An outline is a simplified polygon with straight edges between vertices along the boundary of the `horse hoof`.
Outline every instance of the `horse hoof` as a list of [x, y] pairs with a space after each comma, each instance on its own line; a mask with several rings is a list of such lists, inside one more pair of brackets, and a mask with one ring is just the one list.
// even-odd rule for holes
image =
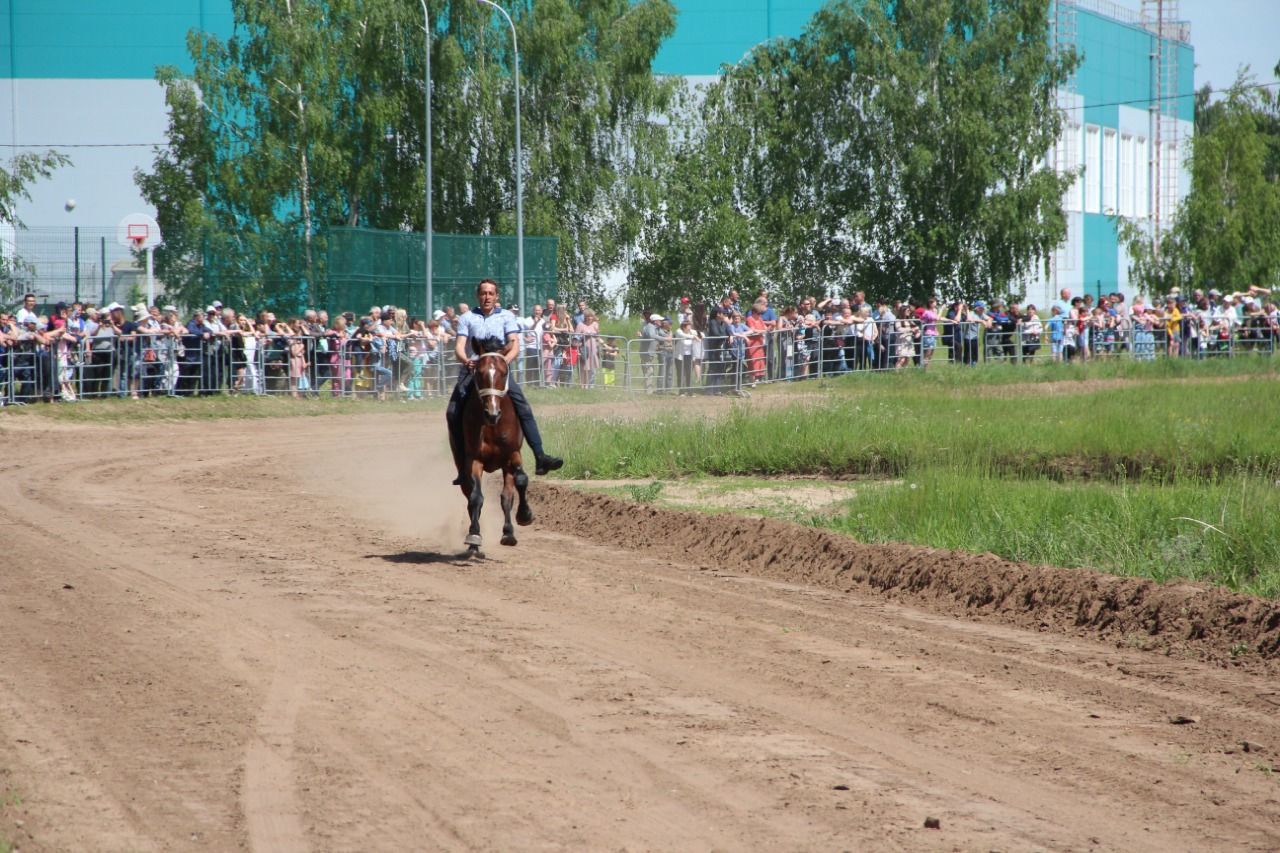
[[530, 511], [526, 511], [517, 514], [516, 521], [519, 526], [527, 526], [533, 523], [534, 519], [533, 513]]
[[499, 543], [505, 546], [513, 546], [517, 545], [517, 540], [515, 536], [511, 534], [504, 534]]
[[468, 534], [464, 540], [464, 544], [473, 548], [477, 548], [482, 545], [482, 537], [478, 534]]
[[478, 546], [472, 545], [467, 550], [463, 556], [467, 559], [485, 560], [485, 556]]

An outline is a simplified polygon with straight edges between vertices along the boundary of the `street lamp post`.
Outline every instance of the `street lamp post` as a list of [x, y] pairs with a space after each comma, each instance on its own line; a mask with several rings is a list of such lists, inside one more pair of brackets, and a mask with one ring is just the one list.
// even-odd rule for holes
[[424, 139], [425, 153], [425, 216], [424, 257], [426, 292], [426, 299], [424, 315], [429, 321], [433, 310], [433, 276], [432, 167], [431, 100], [431, 34], [429, 13], [426, 0], [420, 0], [424, 19], [424, 39], [425, 81], [424, 85], [425, 125]]
[[527, 309], [525, 297], [522, 195], [522, 158], [520, 108], [520, 71], [517, 35], [513, 20], [506, 11], [491, 0], [475, 0], [478, 4], [491, 7], [499, 12], [508, 24], [512, 34], [514, 60], [515, 110], [515, 168], [516, 202], [517, 258], [517, 303], [522, 311]]

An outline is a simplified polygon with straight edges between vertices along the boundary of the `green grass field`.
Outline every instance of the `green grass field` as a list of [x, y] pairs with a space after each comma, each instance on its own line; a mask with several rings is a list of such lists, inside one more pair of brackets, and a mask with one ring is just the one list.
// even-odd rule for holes
[[1013, 559], [1070, 567], [1085, 566], [1124, 575], [1202, 580], [1265, 596], [1280, 596], [1280, 381], [1270, 360], [1233, 362], [984, 368], [852, 377], [769, 391], [780, 395], [799, 387], [811, 392], [795, 405], [737, 406], [721, 417], [708, 417], [656, 402], [650, 420], [579, 417], [548, 422], [549, 442], [574, 448], [562, 475], [590, 479], [847, 474], [893, 478], [886, 488], [860, 489], [856, 497], [807, 521], [843, 531], [865, 541], [895, 541], [994, 553]]

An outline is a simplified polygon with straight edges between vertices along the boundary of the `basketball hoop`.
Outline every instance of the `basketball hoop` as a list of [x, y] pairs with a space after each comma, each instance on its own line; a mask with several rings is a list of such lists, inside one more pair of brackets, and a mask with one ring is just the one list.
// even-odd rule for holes
[[127, 239], [135, 250], [141, 250], [146, 243], [149, 235], [149, 223], [131, 222], [127, 224]]

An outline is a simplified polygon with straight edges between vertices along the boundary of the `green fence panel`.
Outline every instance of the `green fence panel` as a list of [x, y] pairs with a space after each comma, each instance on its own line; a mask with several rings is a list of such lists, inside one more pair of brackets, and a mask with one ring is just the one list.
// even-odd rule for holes
[[[390, 304], [405, 308], [411, 315], [424, 316], [446, 304], [474, 301], [475, 286], [482, 278], [492, 278], [500, 283], [504, 305], [517, 301], [517, 240], [511, 236], [434, 234], [433, 239], [433, 305], [426, 309], [424, 241], [423, 234], [353, 227], [340, 227], [327, 230], [326, 276], [319, 294], [319, 303], [331, 312], [338, 310], [366, 311], [370, 306]], [[525, 299], [531, 304], [558, 296], [557, 237], [525, 237]]]

